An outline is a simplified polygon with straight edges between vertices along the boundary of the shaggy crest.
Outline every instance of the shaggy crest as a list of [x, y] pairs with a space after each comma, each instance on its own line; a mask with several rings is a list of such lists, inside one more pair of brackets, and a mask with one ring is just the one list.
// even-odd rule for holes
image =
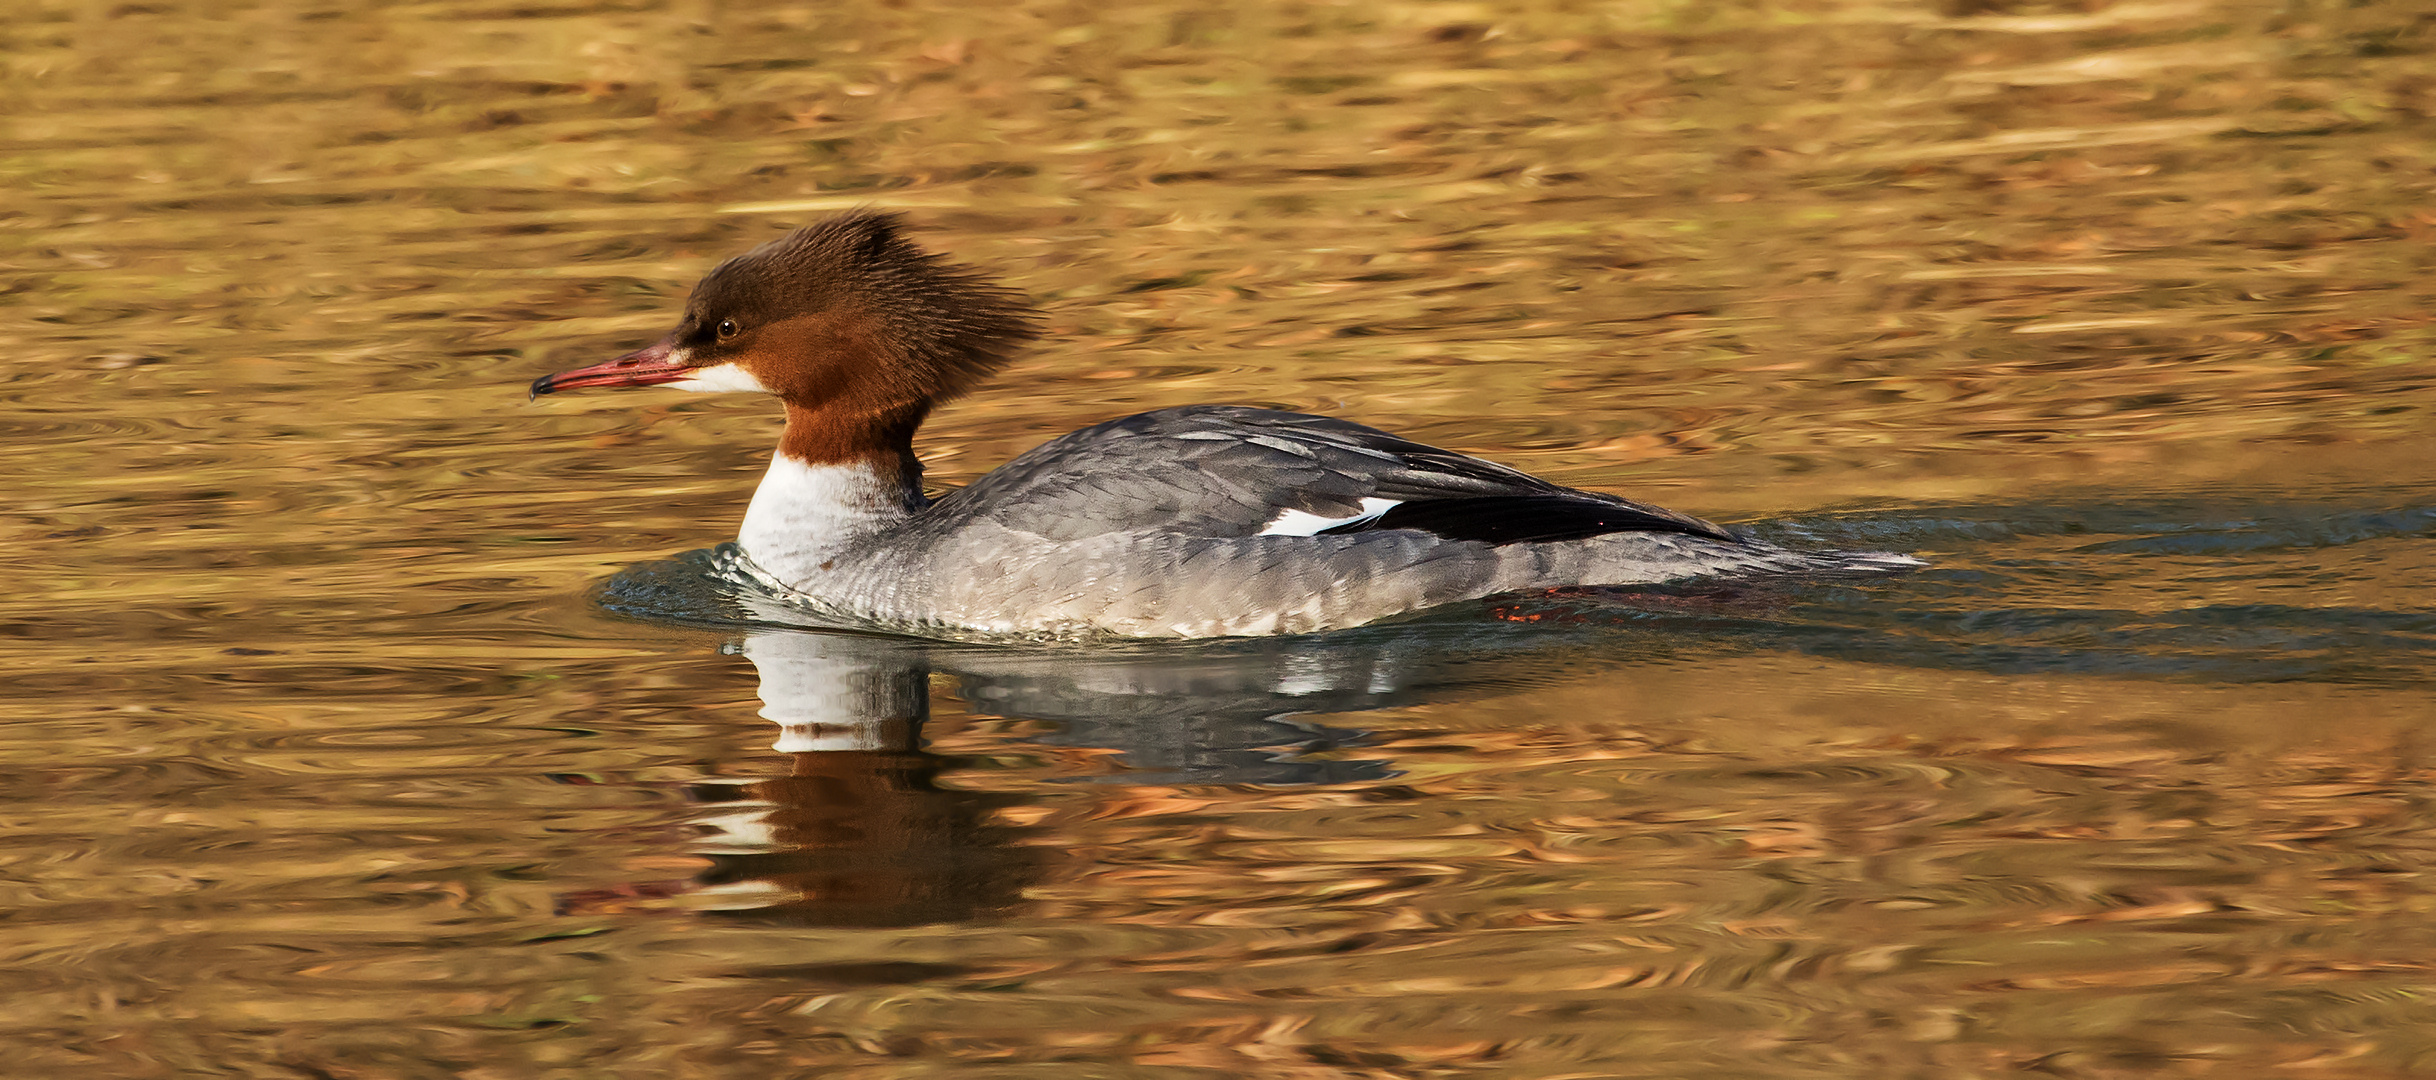
[[889, 212], [853, 211], [805, 227], [721, 264], [702, 279], [688, 303], [687, 323], [698, 326], [714, 312], [738, 312], [757, 325], [806, 314], [838, 314], [876, 319], [883, 339], [897, 350], [899, 363], [860, 374], [884, 379], [895, 397], [936, 401], [959, 395], [1005, 366], [1019, 347], [1039, 336], [1036, 311], [1019, 292], [990, 283], [977, 271], [921, 249], [900, 235], [901, 218]]

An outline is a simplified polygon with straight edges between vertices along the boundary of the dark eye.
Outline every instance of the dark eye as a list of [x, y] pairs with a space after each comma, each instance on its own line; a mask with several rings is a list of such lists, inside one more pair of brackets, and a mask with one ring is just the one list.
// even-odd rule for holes
[[732, 319], [723, 319], [717, 324], [716, 331], [717, 337], [722, 340], [734, 337], [739, 331], [739, 325]]

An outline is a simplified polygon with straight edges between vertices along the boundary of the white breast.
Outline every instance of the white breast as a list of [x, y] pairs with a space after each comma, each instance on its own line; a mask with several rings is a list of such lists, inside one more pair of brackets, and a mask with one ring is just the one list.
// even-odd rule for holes
[[755, 564], [792, 587], [803, 582], [841, 546], [902, 521], [911, 512], [904, 487], [892, 476], [885, 477], [866, 463], [810, 465], [783, 453], [773, 456], [768, 472], [753, 496], [739, 532], [738, 543]]

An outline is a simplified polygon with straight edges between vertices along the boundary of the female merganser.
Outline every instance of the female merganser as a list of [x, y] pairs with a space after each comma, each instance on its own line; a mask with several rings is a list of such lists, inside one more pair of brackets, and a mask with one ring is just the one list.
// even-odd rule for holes
[[1265, 409], [1210, 405], [1163, 409], [1101, 423], [1042, 444], [935, 503], [926, 498], [911, 440], [932, 408], [992, 374], [1039, 331], [1027, 300], [901, 238], [895, 215], [859, 211], [819, 222], [715, 267], [696, 286], [675, 329], [658, 343], [605, 363], [536, 379], [534, 395], [577, 387], [665, 385], [693, 391], [767, 391], [785, 404], [786, 428], [737, 536], [749, 569], [823, 615], [916, 634], [1187, 638], [1304, 633], [1353, 626], [1450, 603], [1536, 588], [1653, 583], [1704, 575], [1887, 571], [1923, 564], [1900, 554], [1788, 550], [1667, 509], [1557, 485], [1493, 463], [1341, 420]]

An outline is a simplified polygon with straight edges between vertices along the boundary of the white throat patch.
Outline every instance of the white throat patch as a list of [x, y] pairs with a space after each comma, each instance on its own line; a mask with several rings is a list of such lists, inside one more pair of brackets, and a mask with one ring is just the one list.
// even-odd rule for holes
[[695, 369], [691, 377], [665, 384], [674, 388], [697, 392], [770, 392], [753, 375], [735, 363], [728, 362]]

